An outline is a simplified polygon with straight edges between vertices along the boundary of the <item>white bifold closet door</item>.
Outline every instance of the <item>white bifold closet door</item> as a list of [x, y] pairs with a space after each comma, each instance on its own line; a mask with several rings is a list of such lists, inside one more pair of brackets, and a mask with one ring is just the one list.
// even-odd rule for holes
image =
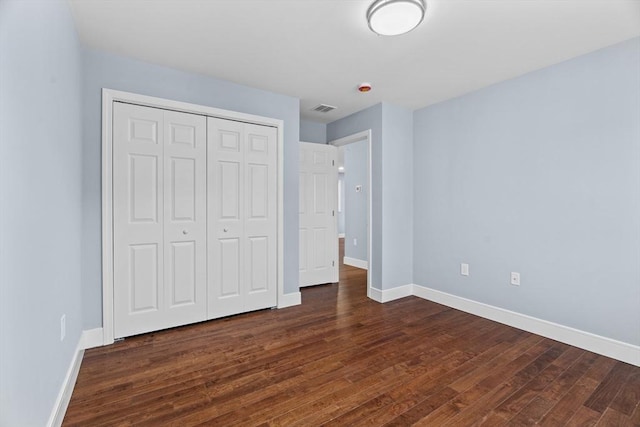
[[114, 320], [114, 336], [118, 338], [204, 320], [207, 312], [206, 215], [206, 118], [202, 116], [114, 102], [113, 122]]
[[208, 317], [213, 318], [276, 306], [277, 302], [277, 143], [277, 130], [271, 127], [255, 125], [209, 117], [208, 121], [207, 172], [208, 234]]

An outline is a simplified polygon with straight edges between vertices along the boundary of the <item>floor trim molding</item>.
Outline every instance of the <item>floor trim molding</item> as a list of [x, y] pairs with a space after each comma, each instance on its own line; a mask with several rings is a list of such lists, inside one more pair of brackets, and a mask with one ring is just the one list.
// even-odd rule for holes
[[599, 354], [619, 360], [640, 367], [640, 347], [566, 326], [537, 318], [486, 304], [450, 294], [419, 285], [412, 284], [412, 295], [453, 308], [517, 328], [549, 338]]
[[367, 261], [349, 257], [344, 256], [346, 257], [343, 257], [343, 263], [346, 265], [352, 266], [354, 267], [363, 269], [368, 270], [368, 263]]
[[413, 284], [409, 284], [383, 290], [380, 290], [376, 288], [371, 288], [371, 291], [369, 297], [377, 302], [384, 303], [409, 296], [413, 295]]
[[296, 292], [283, 294], [279, 297], [277, 308], [284, 308], [301, 304], [301, 292]]
[[104, 344], [104, 337], [103, 328], [93, 328], [95, 329], [84, 330], [82, 333], [80, 343], [81, 348], [86, 350], [91, 348], [103, 346]]
[[382, 291], [376, 288], [372, 287], [371, 286], [368, 290], [367, 296], [377, 302], [381, 303], [383, 302]]
[[80, 338], [72, 359], [57, 397], [51, 414], [47, 424], [48, 427], [60, 427], [62, 424], [72, 395], [80, 368], [84, 353], [84, 349], [81, 347], [82, 343], [82, 338]]

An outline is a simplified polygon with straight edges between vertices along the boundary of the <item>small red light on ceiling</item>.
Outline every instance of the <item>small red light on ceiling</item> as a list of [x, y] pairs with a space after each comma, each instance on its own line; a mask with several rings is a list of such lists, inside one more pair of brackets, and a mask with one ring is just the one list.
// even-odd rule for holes
[[358, 91], [362, 93], [365, 93], [371, 91], [372, 87], [370, 83], [364, 82], [358, 86]]

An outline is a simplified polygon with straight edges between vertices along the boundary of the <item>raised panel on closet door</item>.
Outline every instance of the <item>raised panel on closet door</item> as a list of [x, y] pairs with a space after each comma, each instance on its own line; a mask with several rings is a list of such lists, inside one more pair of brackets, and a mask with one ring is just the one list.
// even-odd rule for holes
[[242, 215], [245, 203], [241, 193], [244, 186], [244, 123], [213, 118], [208, 118], [207, 134], [207, 160], [208, 164], [207, 179], [208, 227], [207, 235], [208, 255], [208, 318], [215, 318], [244, 312], [244, 248], [242, 243], [244, 236], [244, 221]]
[[276, 306], [277, 300], [276, 283], [275, 256], [277, 252], [276, 235], [277, 211], [276, 207], [277, 195], [276, 173], [277, 161], [276, 144], [277, 132], [275, 128], [246, 124], [245, 188], [244, 193], [245, 201], [245, 271], [246, 295], [245, 310], [247, 311]]
[[170, 317], [183, 324], [205, 320], [207, 307], [206, 288], [206, 124], [206, 117], [197, 115], [170, 111], [164, 111], [164, 139], [165, 143], [164, 162], [165, 175], [164, 186], [164, 225], [165, 299]]
[[163, 179], [163, 111], [134, 105], [115, 103], [113, 109], [113, 158], [114, 172], [113, 176], [114, 266], [114, 326], [115, 338], [140, 333], [163, 322], [164, 290], [164, 271], [162, 258], [164, 210], [164, 194], [161, 187]]

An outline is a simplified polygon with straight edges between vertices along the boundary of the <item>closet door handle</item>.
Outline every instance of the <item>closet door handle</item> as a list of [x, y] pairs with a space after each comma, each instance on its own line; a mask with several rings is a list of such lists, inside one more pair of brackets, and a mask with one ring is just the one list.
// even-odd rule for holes
[[187, 235], [188, 234], [188, 230], [184, 229], [182, 232], [183, 235]]
[[227, 233], [225, 232], [228, 232], [228, 230], [229, 229], [225, 228], [224, 227], [223, 232]]

